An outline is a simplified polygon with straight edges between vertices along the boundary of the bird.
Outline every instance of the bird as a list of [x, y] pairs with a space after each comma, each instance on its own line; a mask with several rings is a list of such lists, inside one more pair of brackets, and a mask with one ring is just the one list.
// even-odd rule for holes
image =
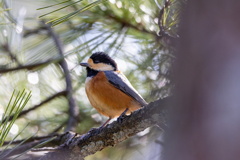
[[142, 97], [134, 88], [124, 74], [120, 71], [118, 69], [117, 63], [110, 56], [103, 52], [96, 52], [91, 55], [87, 62], [80, 63], [81, 66], [86, 67], [87, 75], [85, 82], [85, 89], [86, 93], [91, 105], [101, 114], [109, 118], [100, 128], [104, 127], [111, 119], [115, 118], [120, 117], [126, 114], [130, 114], [134, 111], [140, 109], [148, 104]]

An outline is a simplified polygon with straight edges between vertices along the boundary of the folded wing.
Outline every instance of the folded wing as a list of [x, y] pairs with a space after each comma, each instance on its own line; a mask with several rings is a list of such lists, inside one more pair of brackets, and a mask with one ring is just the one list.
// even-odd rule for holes
[[115, 87], [121, 90], [121, 91], [135, 99], [137, 102], [141, 104], [141, 106], [146, 106], [147, 104], [147, 103], [141, 96], [133, 87], [126, 77], [122, 74], [120, 73], [122, 72], [110, 71], [104, 71], [105, 74], [109, 82]]

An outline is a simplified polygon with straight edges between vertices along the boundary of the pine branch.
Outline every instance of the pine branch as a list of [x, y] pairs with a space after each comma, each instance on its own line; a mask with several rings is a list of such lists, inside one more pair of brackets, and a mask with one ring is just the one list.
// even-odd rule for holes
[[3, 158], [6, 159], [11, 159], [13, 158], [9, 158], [14, 155], [18, 155], [23, 153], [29, 150], [39, 144], [42, 143], [48, 139], [50, 138], [45, 138], [45, 139], [34, 141], [24, 144], [23, 144], [19, 146], [15, 149], [14, 150], [12, 149], [6, 149], [1, 152], [2, 155], [7, 155]]
[[25, 28], [24, 32], [23, 37], [26, 38], [32, 35], [37, 34], [38, 34], [43, 31], [47, 29], [46, 28], [45, 26], [39, 26], [38, 28], [32, 29], [27, 29]]
[[158, 36], [157, 35], [155, 32], [152, 32], [148, 30], [140, 23], [137, 24], [139, 25], [134, 25], [128, 21], [122, 18], [109, 14], [108, 16], [107, 14], [107, 17], [117, 22], [118, 23], [122, 24], [123, 27], [128, 27], [139, 31], [145, 33], [150, 34], [154, 36]]
[[53, 134], [52, 134], [44, 136], [39, 136], [28, 138], [27, 140], [25, 139], [13, 141], [6, 141], [2, 144], [5, 145], [7, 145], [11, 143], [12, 144], [18, 144], [24, 142], [25, 145], [25, 143], [40, 141], [46, 139], [51, 138], [55, 136], [59, 136], [60, 135], [55, 133]]
[[23, 70], [21, 69], [34, 70], [36, 68], [44, 66], [49, 64], [54, 63], [57, 61], [60, 61], [57, 59], [52, 59], [54, 60], [49, 60], [42, 62], [34, 64], [24, 65], [19, 66], [14, 68], [2, 68], [0, 69], [0, 73], [6, 73], [14, 71]]
[[20, 67], [21, 65], [21, 64], [15, 55], [14, 55], [9, 47], [10, 46], [6, 43], [4, 46], [3, 44], [1, 48], [6, 52], [7, 52], [7, 53], [11, 59], [11, 60], [16, 62]]
[[166, 105], [170, 100], [170, 98], [165, 98], [151, 103], [147, 106], [133, 113], [129, 116], [124, 117], [121, 122], [116, 121], [110, 124], [105, 127], [98, 133], [93, 130], [83, 135], [79, 135], [72, 132], [68, 132], [58, 137], [56, 140], [60, 142], [63, 142], [61, 146], [57, 148], [53, 148], [51, 153], [49, 153], [45, 156], [41, 158], [41, 160], [56, 159], [60, 158], [63, 160], [71, 159], [75, 160], [82, 159], [87, 156], [95, 153], [109, 146], [113, 146], [146, 129], [147, 128], [157, 124], [162, 128], [166, 128]]

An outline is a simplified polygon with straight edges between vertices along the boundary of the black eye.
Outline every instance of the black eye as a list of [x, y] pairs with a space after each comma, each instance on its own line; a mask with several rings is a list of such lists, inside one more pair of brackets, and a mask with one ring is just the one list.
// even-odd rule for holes
[[100, 63], [100, 61], [98, 60], [94, 60], [94, 63]]

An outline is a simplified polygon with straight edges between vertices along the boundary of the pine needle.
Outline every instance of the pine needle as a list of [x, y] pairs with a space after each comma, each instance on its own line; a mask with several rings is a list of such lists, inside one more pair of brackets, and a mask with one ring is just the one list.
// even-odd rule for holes
[[[2, 117], [2, 119], [0, 122], [0, 147], [2, 146], [5, 140], [18, 116], [22, 111], [24, 107], [25, 107], [31, 96], [31, 92], [30, 92], [27, 94], [24, 89], [22, 92], [18, 92], [16, 97], [14, 99], [15, 91], [13, 91], [12, 95], [8, 104], [6, 108], [5, 112]], [[11, 115], [13, 115], [12, 121], [8, 122]], [[5, 119], [7, 120], [4, 120]]]
[[52, 23], [52, 27], [62, 23], [70, 19], [80, 13], [90, 9], [108, 0], [97, 0], [99, 1], [95, 1], [78, 10], [68, 14], [59, 18], [54, 19], [47, 22], [45, 23]]
[[66, 1], [65, 1], [55, 4], [47, 6], [40, 8], [36, 9], [39, 10], [40, 10], [48, 8], [59, 5], [65, 3], [69, 2], [70, 1], [72, 0], [68, 0]]
[[78, 0], [80, 1], [77, 1], [65, 6], [52, 11], [47, 13], [40, 16], [38, 17], [41, 18], [52, 13], [56, 12], [60, 10], [68, 7], [81, 1], [83, 0]]

